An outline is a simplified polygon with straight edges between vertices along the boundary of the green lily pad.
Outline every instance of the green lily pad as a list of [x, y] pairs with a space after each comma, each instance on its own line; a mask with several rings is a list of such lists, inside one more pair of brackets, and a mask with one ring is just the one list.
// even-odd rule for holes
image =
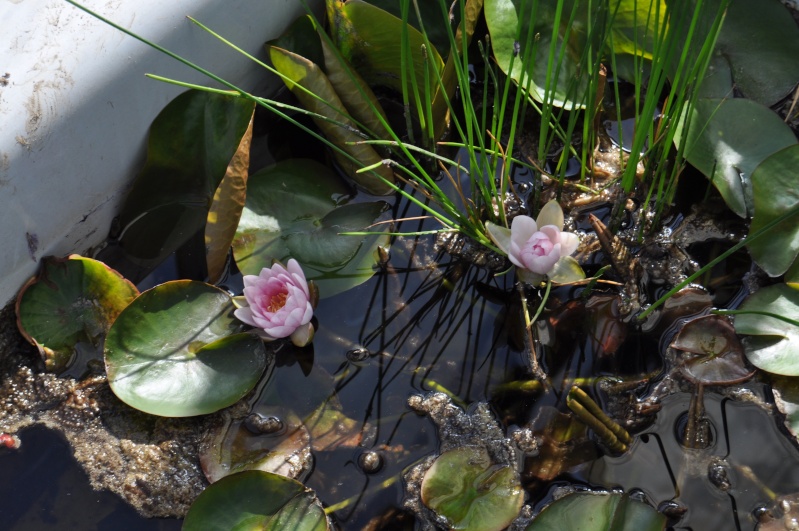
[[510, 467], [494, 464], [485, 448], [466, 446], [447, 451], [439, 456], [425, 474], [421, 488], [421, 496], [425, 505], [447, 520], [451, 529], [470, 531], [498, 531], [507, 527], [518, 515], [524, 499], [524, 494], [518, 473]]
[[[787, 9], [777, 0], [732, 0], [727, 10], [724, 22], [715, 47], [711, 71], [701, 86], [700, 93], [705, 97], [732, 97], [733, 88], [748, 98], [767, 106], [772, 106], [793, 90], [799, 79], [799, 29]], [[707, 13], [712, 16], [719, 8], [722, 0], [713, 0], [708, 5]]]
[[149, 133], [146, 163], [123, 204], [119, 217], [121, 246], [130, 256], [145, 265], [157, 265], [205, 226], [215, 193], [239, 147], [253, 115], [254, 103], [243, 98], [193, 90], [179, 95], [162, 110], [153, 122]]
[[[693, 108], [688, 123], [687, 138], [679, 130], [675, 137], [678, 147], [684, 142], [684, 155], [688, 161], [708, 177], [719, 191], [730, 209], [743, 218], [751, 216], [755, 208], [753, 195], [754, 170], [772, 154], [797, 143], [796, 137], [788, 126], [773, 111], [753, 101], [745, 99], [699, 99]], [[679, 127], [685, 127], [685, 121], [681, 120]]]
[[361, 231], [376, 222], [388, 206], [383, 202], [345, 204], [351, 191], [329, 169], [313, 161], [296, 159], [284, 161], [250, 176], [247, 200], [233, 244], [233, 252], [242, 273], [256, 275], [265, 267], [270, 267], [275, 259], [284, 263], [290, 258], [295, 258], [302, 266], [308, 279], [317, 283], [321, 297], [328, 297], [351, 288], [369, 279], [374, 273], [378, 246], [385, 244], [387, 238], [380, 235], [357, 236], [341, 235], [342, 232]]
[[[754, 233], [765, 225], [799, 205], [799, 174], [795, 171], [799, 164], [799, 144], [794, 144], [770, 156], [757, 167], [751, 176], [754, 192], [754, 216], [750, 228], [750, 233]], [[778, 276], [786, 272], [799, 254], [799, 217], [793, 216], [771, 229], [767, 235], [749, 243], [747, 247], [756, 263], [771, 276]]]
[[228, 476], [211, 485], [200, 494], [190, 508], [182, 527], [182, 531], [223, 531], [236, 530], [283, 531], [287, 530], [300, 531], [326, 531], [328, 527], [327, 520], [323, 509], [313, 493], [297, 481], [274, 474], [260, 471], [246, 471]]
[[100, 348], [107, 331], [118, 315], [139, 293], [136, 287], [102, 262], [72, 254], [68, 259], [46, 258], [42, 261], [41, 269], [37, 276], [29, 280], [21, 290], [16, 303], [17, 324], [22, 335], [39, 349], [48, 370], [59, 372], [65, 369], [77, 351], [79, 344], [87, 344], [97, 351], [97, 359], [101, 355]]
[[707, 315], [690, 320], [683, 326], [670, 346], [682, 352], [680, 359], [680, 370], [689, 380], [710, 385], [727, 385], [741, 382], [753, 376], [754, 372], [745, 366], [743, 346], [736, 335], [735, 330], [727, 318], [717, 315]]
[[545, 508], [527, 527], [525, 531], [558, 531], [569, 530], [592, 531], [662, 531], [666, 525], [666, 517], [647, 504], [632, 500], [628, 495], [612, 494], [574, 493], [557, 500]]
[[[795, 355], [799, 347], [799, 327], [777, 318], [759, 314], [737, 314], [734, 320], [736, 333], [752, 336], [744, 339], [745, 354], [750, 362], [757, 367], [771, 373], [789, 376], [799, 376], [799, 356]], [[777, 284], [760, 289], [744, 301], [740, 310], [745, 311], [765, 312], [795, 319], [799, 316], [799, 291], [784, 284]]]
[[[584, 75], [581, 60], [586, 43], [584, 38], [590, 29], [585, 25], [586, 11], [577, 7], [577, 14], [570, 28], [568, 22], [576, 3], [572, 0], [544, 0], [537, 2], [529, 2], [525, 0], [485, 0], [484, 13], [490, 34], [493, 53], [499, 67], [517, 83], [526, 88], [532, 97], [538, 101], [551, 101], [556, 107], [584, 108], [588, 77]], [[558, 75], [547, 88], [547, 70], [549, 64], [559, 65], [552, 70]], [[550, 62], [550, 50], [554, 45], [554, 53]]]
[[151, 414], [172, 417], [183, 417], [211, 413], [235, 403], [255, 386], [267, 366], [267, 356], [262, 340], [254, 335], [242, 332], [244, 325], [234, 317], [232, 299], [227, 293], [213, 286], [195, 281], [180, 280], [165, 283], [143, 293], [119, 315], [109, 331], [105, 343], [105, 357], [109, 383], [116, 396], [132, 407]]

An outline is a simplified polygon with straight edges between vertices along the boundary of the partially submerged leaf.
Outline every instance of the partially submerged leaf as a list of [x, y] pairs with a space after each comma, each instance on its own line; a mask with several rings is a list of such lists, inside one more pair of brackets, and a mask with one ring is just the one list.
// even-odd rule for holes
[[277, 474], [301, 481], [312, 466], [310, 434], [298, 416], [284, 406], [257, 407], [250, 415], [260, 419], [270, 419], [279, 424], [279, 429], [270, 433], [255, 433], [247, 426], [251, 419], [228, 420], [211, 434], [207, 443], [201, 448], [200, 461], [203, 471], [209, 482], [213, 483], [226, 476], [246, 470], [257, 470]]
[[16, 304], [17, 324], [22, 335], [39, 349], [48, 370], [57, 372], [66, 368], [81, 342], [95, 350], [99, 359], [102, 341], [111, 325], [120, 313], [139, 293], [136, 287], [118, 273], [101, 262], [76, 255], [72, 255], [66, 259], [44, 258], [38, 275], [27, 282], [20, 291]]
[[255, 386], [267, 366], [267, 356], [261, 339], [251, 334], [243, 333], [244, 325], [233, 316], [234, 305], [226, 292], [202, 282], [181, 280], [166, 283], [144, 292], [119, 315], [109, 331], [105, 343], [105, 357], [109, 383], [116, 396], [132, 407], [154, 415], [180, 417], [207, 414], [229, 406], [241, 398]]
[[[757, 367], [771, 373], [789, 376], [799, 376], [799, 356], [795, 355], [799, 347], [799, 327], [777, 318], [759, 314], [740, 314], [735, 316], [734, 325], [737, 333], [752, 336], [744, 339], [745, 352], [749, 361]], [[777, 284], [760, 289], [744, 301], [740, 310], [747, 311], [766, 312], [795, 319], [799, 314], [799, 291], [783, 284]]]
[[666, 526], [666, 517], [650, 506], [638, 501], [632, 500], [628, 495], [612, 494], [572, 493], [550, 504], [526, 527], [524, 531], [560, 531], [569, 530], [592, 531], [663, 531]]
[[297, 481], [274, 474], [260, 471], [245, 471], [224, 478], [205, 489], [193, 503], [183, 523], [182, 531], [214, 531], [245, 530], [274, 531], [324, 531], [328, 529], [327, 520], [323, 508], [312, 492]]
[[[799, 144], [794, 144], [771, 155], [756, 168], [752, 175], [752, 180], [754, 191], [754, 217], [750, 226], [750, 233], [754, 233], [778, 217], [799, 206], [799, 174], [796, 170], [799, 165]], [[799, 254], [799, 216], [793, 216], [772, 228], [768, 234], [748, 244], [747, 246], [755, 262], [771, 276], [778, 276], [786, 272]]]
[[495, 465], [484, 447], [463, 446], [445, 452], [439, 456], [425, 474], [421, 487], [421, 496], [424, 504], [446, 520], [450, 528], [467, 531], [498, 531], [506, 528], [518, 515], [524, 500], [524, 491], [521, 486], [519, 475], [511, 466]]
[[383, 244], [380, 235], [359, 236], [341, 235], [342, 232], [361, 231], [376, 222], [386, 208], [385, 202], [345, 204], [351, 191], [329, 169], [313, 161], [296, 159], [283, 161], [250, 176], [247, 201], [233, 244], [234, 253], [238, 266], [243, 273], [257, 275], [265, 267], [270, 267], [275, 259], [285, 263], [290, 258], [295, 258], [302, 266], [308, 279], [317, 282], [321, 297], [328, 297], [362, 283], [374, 274], [378, 246]]
[[753, 376], [754, 372], [746, 367], [743, 354], [743, 347], [735, 334], [735, 330], [727, 318], [717, 315], [709, 315], [690, 320], [683, 326], [670, 346], [683, 352], [679, 369], [688, 379], [699, 383], [711, 385], [727, 385], [741, 382]]
[[223, 274], [232, 242], [246, 199], [247, 181], [249, 166], [253, 122], [251, 120], [238, 148], [226, 171], [224, 178], [215, 192], [212, 204], [208, 213], [205, 231], [206, 258], [209, 282], [214, 283], [219, 281]]
[[147, 159], [124, 203], [119, 216], [121, 246], [133, 258], [145, 265], [157, 265], [195, 234], [204, 227], [216, 191], [247, 130], [254, 111], [254, 103], [244, 98], [193, 90], [182, 94], [169, 103], [154, 120], [149, 133]]
[[771, 155], [797, 143], [796, 137], [788, 126], [771, 110], [753, 101], [744, 99], [699, 99], [693, 107], [688, 121], [681, 120], [679, 127], [688, 128], [686, 137], [679, 131], [675, 137], [678, 146], [684, 141], [683, 152], [686, 159], [712, 181], [732, 211], [744, 218], [757, 213], [756, 199], [753, 199], [754, 170]]

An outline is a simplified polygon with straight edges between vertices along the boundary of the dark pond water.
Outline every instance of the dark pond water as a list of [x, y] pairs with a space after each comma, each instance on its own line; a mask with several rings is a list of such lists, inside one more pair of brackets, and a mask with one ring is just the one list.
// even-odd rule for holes
[[22, 443], [19, 449], [14, 451], [0, 451], [0, 529], [11, 531], [74, 530], [87, 531], [126, 531], [130, 530], [175, 531], [180, 529], [181, 520], [147, 520], [140, 517], [137, 512], [113, 493], [93, 490], [84, 471], [73, 458], [71, 449], [65, 439], [57, 432], [41, 427], [31, 427], [18, 434]]

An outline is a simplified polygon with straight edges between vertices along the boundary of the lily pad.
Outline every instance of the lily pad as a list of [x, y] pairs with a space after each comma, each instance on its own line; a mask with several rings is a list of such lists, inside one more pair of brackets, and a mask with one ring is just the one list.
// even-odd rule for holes
[[[211, 435], [208, 443], [203, 445], [200, 454], [200, 461], [203, 471], [209, 482], [213, 483], [226, 476], [246, 470], [257, 470], [268, 472], [295, 479], [302, 480], [312, 464], [310, 439], [311, 435], [298, 417], [286, 408], [273, 406], [266, 408], [261, 408], [248, 419], [229, 420]], [[252, 416], [259, 419], [269, 419], [278, 425], [278, 429], [270, 433], [254, 433], [247, 425]]]
[[17, 324], [20, 331], [25, 338], [39, 349], [48, 370], [57, 372], [65, 369], [77, 351], [79, 344], [87, 344], [101, 356], [102, 341], [111, 325], [120, 313], [139, 293], [136, 287], [102, 262], [72, 254], [68, 259], [47, 258], [43, 260], [39, 274], [28, 281], [21, 290], [16, 303]]
[[225, 531], [234, 530], [285, 531], [324, 531], [328, 529], [327, 519], [323, 509], [313, 493], [297, 481], [274, 474], [260, 471], [245, 471], [226, 477], [211, 485], [199, 495], [189, 510], [182, 527], [182, 531]]
[[[675, 137], [678, 146], [684, 141], [683, 153], [687, 160], [711, 180], [733, 212], [742, 217], [757, 215], [753, 197], [754, 170], [771, 155], [797, 143], [796, 137], [788, 126], [773, 111], [762, 105], [748, 99], [699, 99], [691, 110], [686, 138], [679, 131]], [[679, 127], [686, 128], [686, 122], [682, 120]]]
[[662, 531], [666, 526], [666, 519], [664, 515], [642, 502], [632, 500], [628, 495], [612, 494], [574, 493], [557, 500], [548, 506], [526, 527], [525, 531], [558, 531], [569, 530], [592, 531]]
[[[799, 376], [799, 358], [796, 354], [799, 347], [799, 327], [778, 318], [756, 313], [735, 315], [734, 325], [737, 333], [752, 336], [744, 339], [745, 354], [750, 362], [757, 367], [771, 373], [789, 376]], [[799, 315], [799, 291], [784, 284], [777, 284], [760, 289], [744, 301], [740, 309], [742, 311], [765, 312], [779, 316], [786, 316], [794, 318]]]
[[421, 488], [421, 496], [425, 505], [447, 520], [450, 528], [468, 531], [498, 531], [507, 527], [518, 515], [524, 499], [524, 494], [518, 473], [509, 466], [495, 465], [484, 447], [466, 446], [447, 451], [439, 456], [425, 474]]
[[712, 385], [727, 385], [741, 382], [753, 376], [754, 372], [745, 366], [743, 346], [736, 335], [735, 330], [727, 318], [717, 315], [708, 315], [688, 321], [680, 330], [670, 347], [682, 352], [679, 371], [691, 381]]
[[169, 103], [154, 120], [149, 133], [146, 164], [134, 182], [119, 215], [120, 243], [125, 251], [142, 264], [157, 265], [204, 227], [216, 191], [241, 143], [254, 112], [254, 103], [243, 98], [193, 90], [182, 94]]
[[[757, 167], [752, 175], [755, 214], [750, 227], [750, 234], [755, 232], [778, 217], [799, 206], [799, 174], [795, 171], [799, 164], [799, 145], [794, 144], [770, 156]], [[771, 276], [778, 276], [786, 272], [799, 254], [799, 216], [792, 216], [771, 229], [767, 235], [749, 243], [747, 247], [756, 263]]]
[[[701, 92], [704, 97], [731, 97], [734, 89], [746, 97], [767, 106], [772, 106], [794, 89], [799, 79], [799, 29], [787, 9], [777, 0], [731, 0], [714, 51], [711, 75], [702, 83]], [[713, 16], [721, 4], [721, 0], [711, 0], [707, 6], [706, 13]]]
[[793, 437], [795, 442], [799, 442], [799, 379], [788, 377], [775, 377], [771, 379], [771, 383], [777, 409], [784, 415], [784, 426], [790, 432]]
[[109, 331], [105, 343], [105, 357], [109, 383], [116, 396], [130, 406], [150, 414], [172, 417], [183, 417], [211, 413], [235, 403], [255, 386], [267, 366], [267, 356], [262, 340], [252, 334], [242, 333], [244, 325], [233, 316], [234, 305], [230, 296], [216, 287], [196, 281], [181, 280], [166, 283], [144, 292], [119, 315]]
[[387, 208], [385, 202], [374, 202], [346, 204], [351, 190], [327, 168], [311, 160], [294, 159], [281, 162], [250, 176], [247, 201], [233, 244], [234, 253], [238, 266], [243, 273], [256, 275], [265, 267], [270, 267], [275, 259], [285, 263], [290, 258], [295, 258], [302, 266], [308, 279], [317, 283], [321, 297], [327, 297], [346, 290], [368, 280], [374, 273], [378, 246], [385, 244], [387, 238], [380, 235], [356, 236], [342, 235], [341, 232], [362, 231], [377, 221]]
[[[586, 10], [573, 0], [544, 0], [537, 2], [529, 2], [525, 0], [485, 0], [484, 13], [490, 34], [493, 53], [500, 69], [529, 92], [536, 101], [550, 101], [557, 107], [584, 108], [588, 78], [584, 73], [581, 59], [586, 45], [585, 37], [591, 29], [586, 24]], [[547, 71], [550, 64], [554, 65], [552, 79], [547, 87]], [[574, 21], [568, 25], [573, 9], [577, 9]], [[598, 20], [593, 24], [602, 24]]]

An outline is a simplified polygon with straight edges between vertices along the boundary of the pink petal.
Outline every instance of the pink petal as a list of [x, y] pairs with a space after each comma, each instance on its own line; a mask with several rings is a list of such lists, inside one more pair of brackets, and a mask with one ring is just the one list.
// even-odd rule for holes
[[579, 238], [576, 234], [569, 232], [563, 232], [560, 234], [561, 252], [561, 256], [569, 256], [573, 254], [577, 249], [579, 245]]
[[252, 312], [250, 308], [239, 308], [234, 311], [234, 316], [241, 321], [247, 325], [256, 327], [258, 326], [255, 322], [252, 316]]
[[536, 222], [528, 216], [521, 215], [514, 218], [511, 225], [511, 242], [516, 244], [521, 248], [530, 238], [538, 230]]
[[545, 234], [553, 244], [560, 242], [561, 237], [561, 233], [560, 229], [553, 225], [545, 225], [540, 228], [539, 231]]

